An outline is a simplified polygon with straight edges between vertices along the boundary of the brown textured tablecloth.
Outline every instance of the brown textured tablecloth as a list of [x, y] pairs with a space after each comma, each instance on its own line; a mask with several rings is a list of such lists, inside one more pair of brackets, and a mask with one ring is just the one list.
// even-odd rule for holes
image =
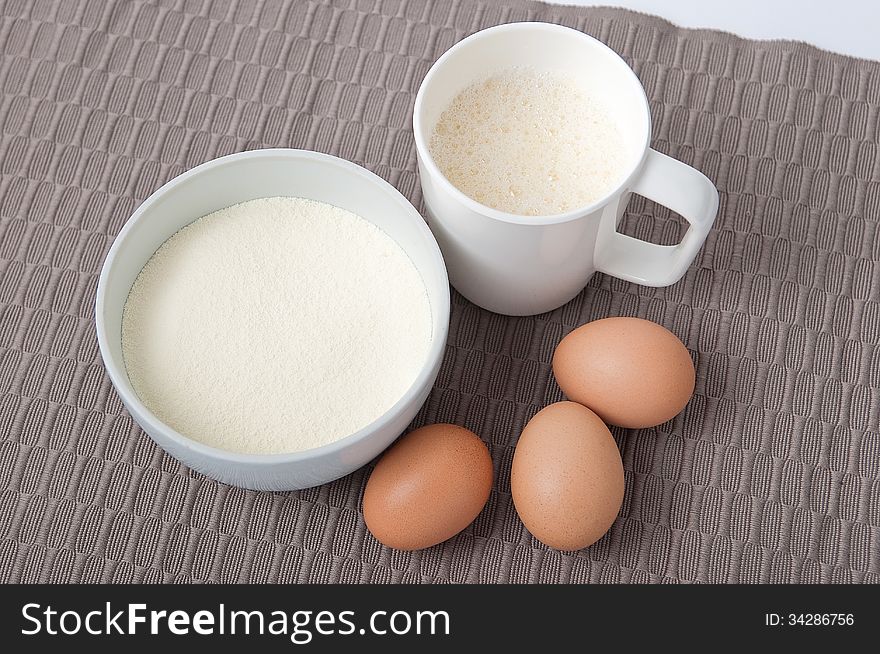
[[[7, 581], [87, 581], [658, 582], [876, 582], [880, 577], [880, 183], [878, 179], [880, 64], [836, 56], [802, 44], [748, 41], [716, 32], [679, 29], [661, 20], [621, 10], [568, 8], [525, 2], [350, 0], [307, 2], [276, 0], [133, 2], [5, 0], [2, 6], [0, 89], [0, 579]], [[722, 198], [719, 218], [700, 256], [682, 281], [666, 289], [645, 288], [598, 275], [578, 298], [559, 310], [532, 318], [508, 318], [482, 311], [456, 295], [444, 369], [416, 424], [444, 420], [468, 426], [488, 441], [497, 477], [488, 507], [465, 533], [427, 551], [407, 553], [385, 550], [366, 531], [358, 507], [367, 469], [320, 488], [290, 493], [258, 493], [225, 486], [187, 470], [147, 439], [124, 411], [103, 371], [91, 319], [97, 275], [112, 239], [141, 200], [169, 178], [211, 157], [268, 145], [312, 148], [352, 159], [386, 177], [419, 207], [420, 199], [410, 121], [413, 96], [430, 64], [455, 41], [485, 26], [516, 20], [558, 21], [596, 36], [628, 58], [647, 89], [654, 118], [653, 146], [698, 167], [717, 184]], [[585, 321], [611, 315], [638, 315], [665, 324], [683, 339], [697, 360], [697, 394], [682, 415], [655, 430], [615, 431], [625, 462], [627, 496], [612, 532], [589, 549], [574, 553], [552, 552], [531, 537], [516, 517], [509, 493], [509, 470], [516, 437], [531, 414], [561, 397], [548, 365], [554, 346], [566, 332]], [[626, 220], [627, 232], [668, 244], [681, 234], [681, 223], [650, 203], [635, 201]]]

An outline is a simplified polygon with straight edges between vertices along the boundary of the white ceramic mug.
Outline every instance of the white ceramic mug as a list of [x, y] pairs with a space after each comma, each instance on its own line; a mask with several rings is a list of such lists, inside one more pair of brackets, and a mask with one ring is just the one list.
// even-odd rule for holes
[[[491, 311], [511, 315], [529, 315], [552, 310], [578, 295], [596, 270], [647, 286], [666, 286], [679, 280], [693, 261], [715, 220], [719, 194], [710, 180], [694, 168], [650, 148], [651, 116], [644, 90], [631, 68], [609, 47], [582, 32], [553, 24], [528, 22], [501, 25], [471, 35], [449, 49], [434, 64], [422, 82], [415, 102], [413, 122], [420, 177], [429, 223], [441, 247], [452, 284], [464, 297]], [[535, 217], [510, 214], [478, 203], [454, 187], [435, 164], [428, 147], [433, 130], [442, 112], [461, 90], [490, 74], [516, 65], [563, 71], [596, 90], [618, 121], [627, 152], [619, 184], [601, 200], [562, 214]], [[616, 232], [631, 193], [642, 195], [680, 214], [690, 225], [681, 242], [673, 246], [659, 246]]]

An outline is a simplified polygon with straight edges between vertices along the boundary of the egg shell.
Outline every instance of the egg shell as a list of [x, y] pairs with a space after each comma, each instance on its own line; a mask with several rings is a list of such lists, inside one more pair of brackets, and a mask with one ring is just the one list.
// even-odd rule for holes
[[614, 317], [590, 322], [572, 331], [559, 343], [554, 354], [552, 365], [557, 382], [567, 398], [590, 408], [607, 423], [627, 428], [644, 428], [662, 424], [680, 413], [694, 393], [695, 371], [688, 349], [672, 332], [651, 321], [628, 317]]
[[538, 540], [553, 548], [567, 551], [581, 549], [594, 543], [608, 531], [618, 515], [624, 497], [624, 472], [619, 450], [608, 428], [596, 414], [580, 404], [564, 401], [551, 405], [538, 412], [527, 424], [518, 441], [513, 458], [510, 483], [514, 505], [524, 525]]
[[493, 466], [487, 447], [473, 432], [452, 424], [433, 424], [413, 431], [403, 437], [382, 456], [369, 478], [363, 495], [363, 514], [368, 529], [383, 545], [402, 550], [412, 550], [426, 548], [444, 541], [459, 533], [475, 519], [487, 502], [493, 482]]

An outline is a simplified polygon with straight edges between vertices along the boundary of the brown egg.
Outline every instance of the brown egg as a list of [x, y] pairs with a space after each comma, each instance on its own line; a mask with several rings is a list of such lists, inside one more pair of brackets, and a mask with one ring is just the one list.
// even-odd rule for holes
[[626, 428], [642, 428], [658, 425], [676, 416], [685, 406], [693, 394], [695, 382], [694, 366], [687, 349], [675, 335], [658, 324], [638, 318], [616, 317], [590, 322], [574, 330], [561, 341], [554, 354], [552, 366], [558, 384], [568, 398], [590, 408], [606, 422]]
[[525, 527], [544, 544], [559, 550], [577, 550], [591, 545], [606, 533], [618, 515], [624, 496], [624, 474], [619, 450], [608, 428], [596, 414], [579, 404], [571, 402], [557, 402], [538, 412], [525, 427], [516, 446], [511, 471], [511, 489], [514, 505]]
[[367, 482], [363, 499], [364, 518], [368, 528], [378, 541], [390, 547], [405, 550], [426, 548], [451, 538], [470, 524], [478, 515], [488, 500], [493, 480], [493, 466], [487, 447], [475, 434], [464, 428], [449, 424], [434, 424], [417, 429], [403, 437], [382, 456]]

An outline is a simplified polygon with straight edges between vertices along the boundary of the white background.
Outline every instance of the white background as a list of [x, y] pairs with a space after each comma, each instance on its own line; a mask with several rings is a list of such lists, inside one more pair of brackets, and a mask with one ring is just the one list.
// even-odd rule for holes
[[755, 39], [783, 39], [805, 41], [825, 49], [864, 58], [880, 60], [880, 0], [732, 0], [607, 0], [603, 2], [592, 2], [588, 0], [567, 0], [556, 4], [619, 6], [660, 16], [683, 27], [720, 29]]

